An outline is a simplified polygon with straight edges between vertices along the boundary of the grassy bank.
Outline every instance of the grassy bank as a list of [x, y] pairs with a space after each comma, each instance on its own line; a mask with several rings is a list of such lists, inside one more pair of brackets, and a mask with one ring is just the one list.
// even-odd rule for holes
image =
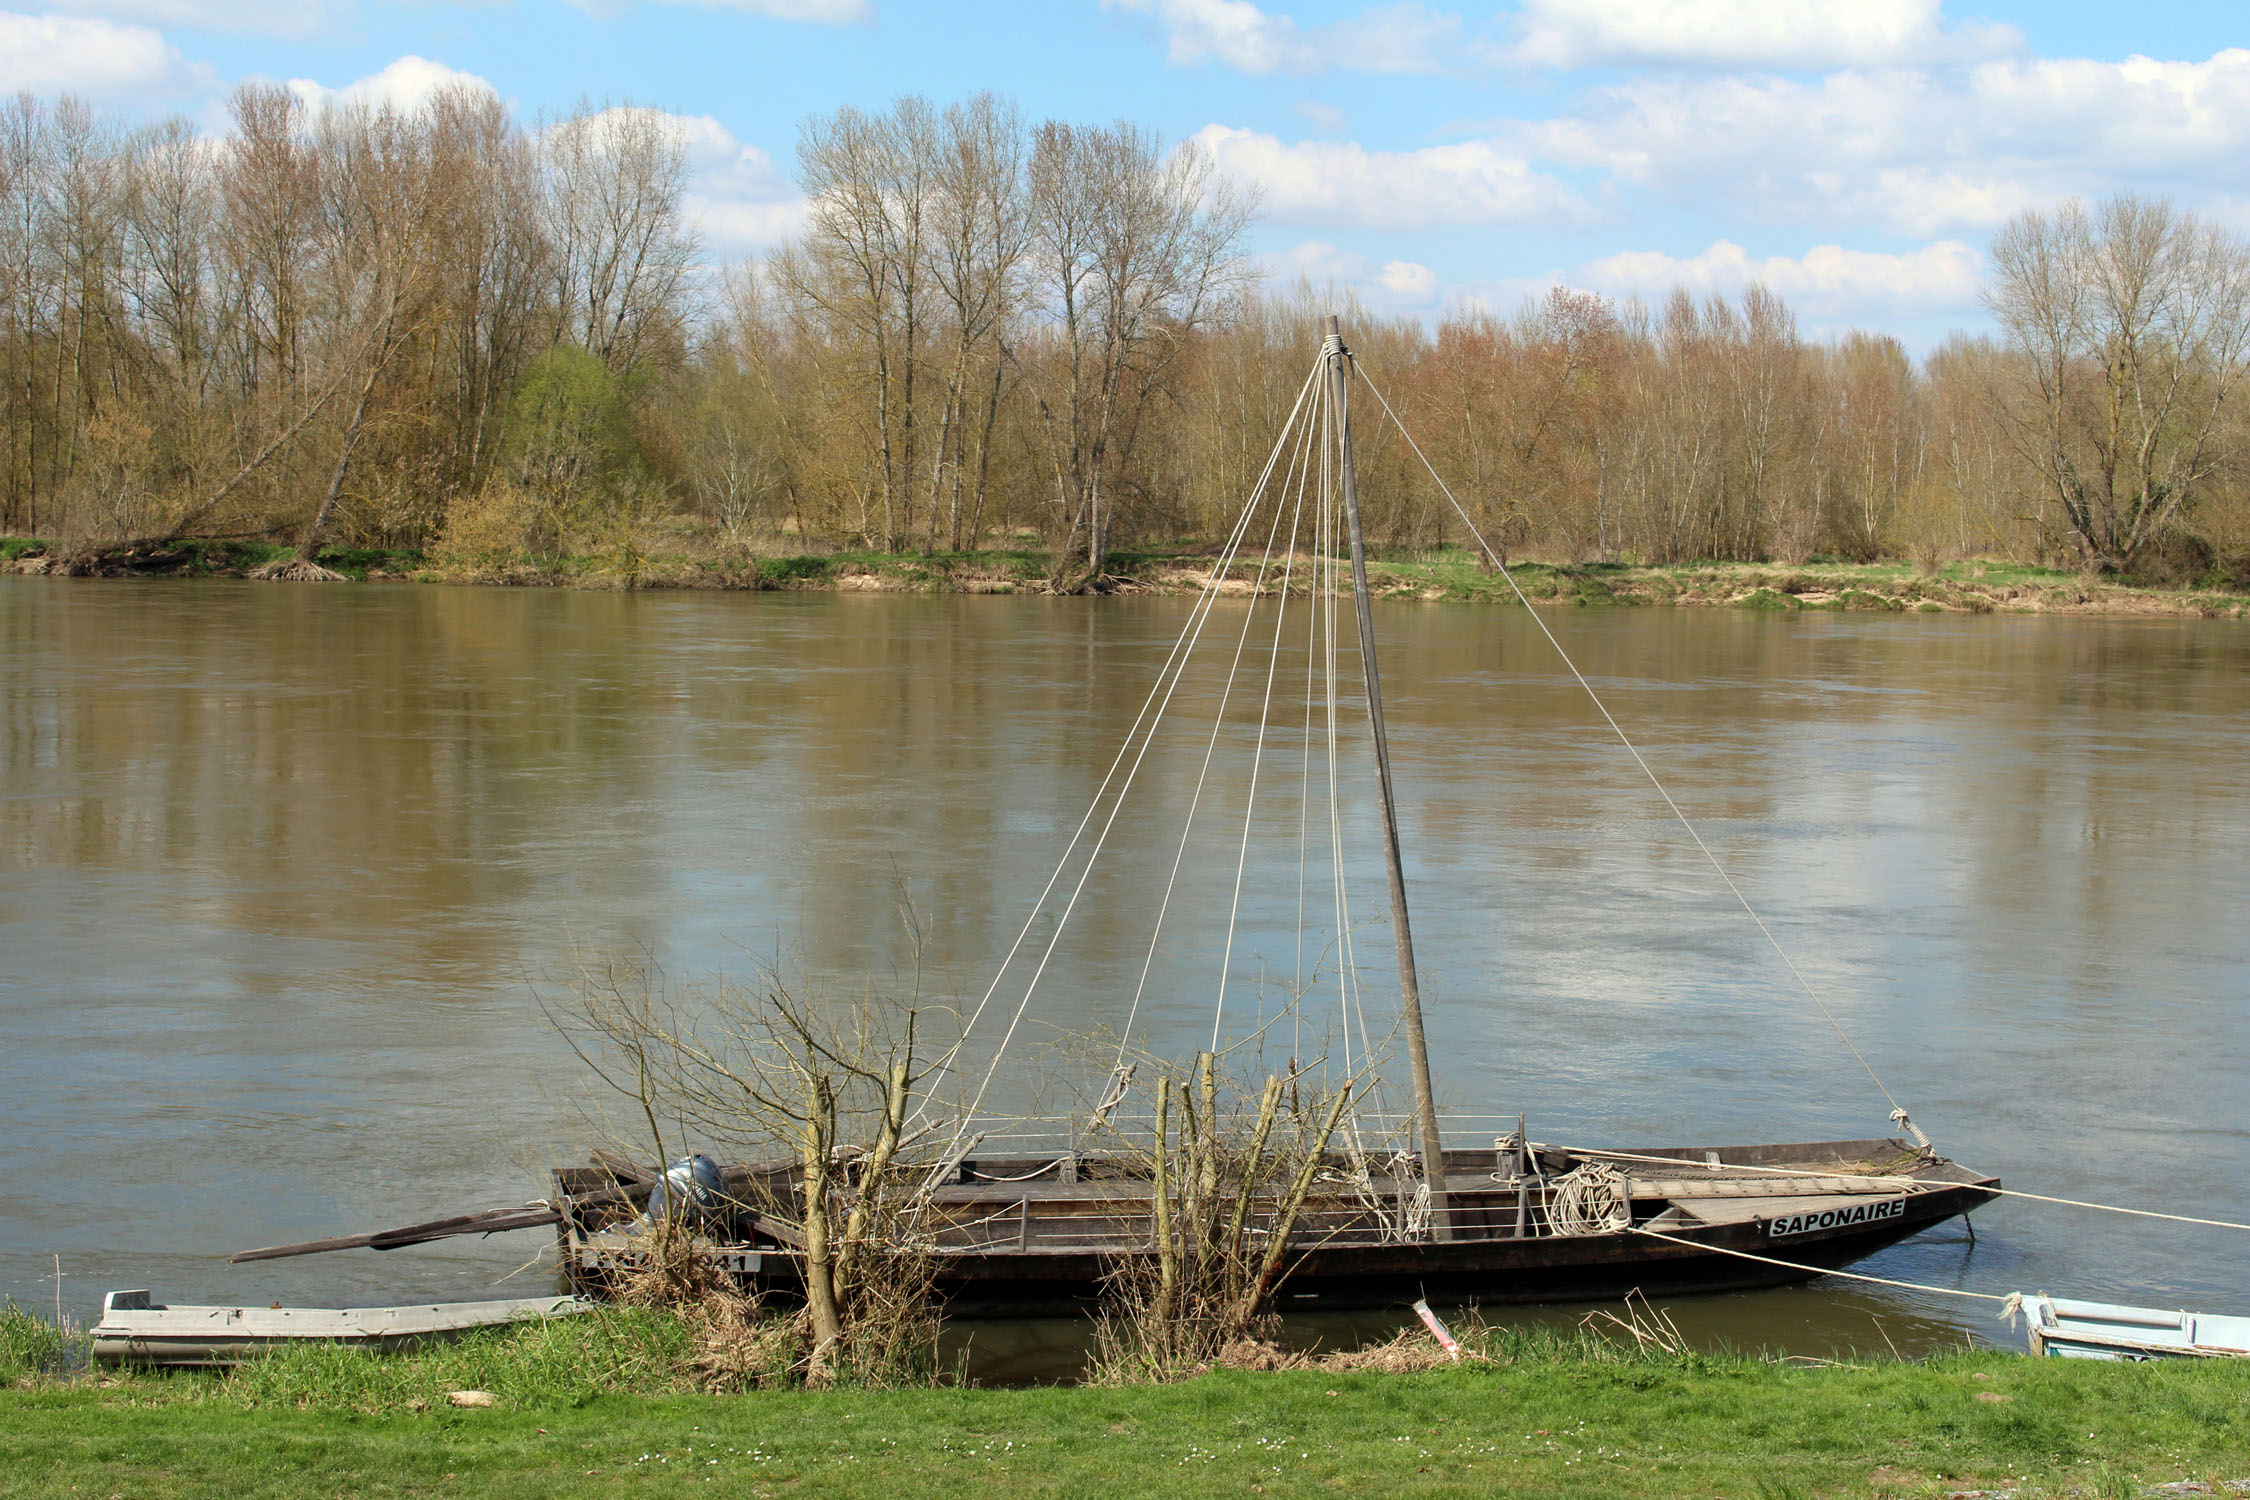
[[[401, 1357], [302, 1348], [223, 1376], [188, 1374], [61, 1378], [32, 1370], [52, 1352], [1, 1341], [0, 1496], [576, 1495], [1083, 1496], [1111, 1500], [1160, 1495], [1936, 1496], [1970, 1490], [2124, 1497], [2161, 1483], [2250, 1475], [2250, 1368], [2226, 1361], [2108, 1366], [1990, 1354], [1810, 1367], [1743, 1357], [1649, 1355], [1587, 1339], [1499, 1339], [1491, 1361], [1406, 1373], [1306, 1370], [1214, 1374], [1166, 1387], [695, 1393], [682, 1375], [678, 1337], [657, 1314], [603, 1314]], [[458, 1388], [491, 1392], [491, 1407], [459, 1408], [446, 1398]]]
[[[1781, 611], [2131, 614], [2207, 618], [2250, 618], [2250, 588], [2217, 577], [2188, 586], [2158, 587], [2095, 579], [2058, 569], [1990, 560], [1965, 560], [1926, 571], [1904, 562], [1774, 564], [1700, 563], [1658, 567], [1624, 563], [1555, 564], [1528, 560], [1513, 567], [1516, 584], [1536, 603], [1578, 607], [1662, 604]], [[351, 578], [598, 588], [768, 589], [993, 594], [1048, 592], [1052, 555], [1028, 548], [933, 554], [848, 552], [810, 554], [670, 552], [655, 547], [546, 559], [523, 556], [462, 559], [399, 549], [326, 549], [319, 562]], [[136, 548], [74, 548], [30, 538], [0, 538], [0, 570], [122, 576], [242, 576], [289, 553], [285, 546], [249, 541], [188, 541]], [[1387, 598], [1435, 602], [1515, 604], [1516, 592], [1462, 549], [1439, 549], [1370, 561], [1371, 584]], [[1213, 565], [1207, 550], [1154, 548], [1117, 553], [1099, 587], [1102, 592], [1184, 594], [1199, 590]], [[1231, 567], [1227, 587], [1244, 592], [1258, 577], [1255, 560]]]

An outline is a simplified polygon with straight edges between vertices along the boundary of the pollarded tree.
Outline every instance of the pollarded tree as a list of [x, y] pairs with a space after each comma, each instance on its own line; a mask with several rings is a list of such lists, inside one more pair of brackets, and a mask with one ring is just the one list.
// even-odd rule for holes
[[2074, 199], [2052, 212], [2021, 213], [1998, 234], [1991, 250], [1997, 276], [1987, 298], [2022, 363], [2021, 379], [2003, 398], [2016, 440], [2064, 511], [2089, 563], [2104, 571], [2129, 570], [2144, 559], [2216, 481], [2231, 459], [2222, 440], [2231, 403], [2250, 361], [2250, 246], [2240, 237], [2171, 203], [2125, 193], [2090, 211]]

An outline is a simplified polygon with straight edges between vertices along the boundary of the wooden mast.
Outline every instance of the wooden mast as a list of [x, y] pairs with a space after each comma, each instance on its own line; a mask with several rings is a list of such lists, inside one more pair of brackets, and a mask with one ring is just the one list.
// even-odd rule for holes
[[1392, 923], [1422, 1151], [1424, 1181], [1428, 1194], [1433, 1238], [1451, 1239], [1440, 1130], [1434, 1096], [1405, 889], [1356, 484], [1348, 406], [1349, 354], [1341, 338], [1339, 318], [1328, 317], [1322, 354], [1328, 366], [1329, 393], [1338, 431], [1341, 495], [1348, 528], [1357, 624], [1377, 774]]

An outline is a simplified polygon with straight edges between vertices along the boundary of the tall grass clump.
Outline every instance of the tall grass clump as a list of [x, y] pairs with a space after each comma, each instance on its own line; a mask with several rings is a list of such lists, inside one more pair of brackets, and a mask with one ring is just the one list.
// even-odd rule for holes
[[483, 1390], [509, 1406], [567, 1409], [607, 1395], [676, 1395], [705, 1388], [697, 1366], [695, 1332], [682, 1319], [644, 1307], [614, 1306], [566, 1317], [471, 1332], [459, 1338], [388, 1354], [352, 1345], [314, 1342], [286, 1344], [248, 1359], [223, 1378], [217, 1392], [253, 1406], [374, 1412], [442, 1407], [455, 1390]]
[[10, 1301], [0, 1305], [0, 1386], [18, 1385], [65, 1372], [72, 1361], [72, 1340], [66, 1330]]

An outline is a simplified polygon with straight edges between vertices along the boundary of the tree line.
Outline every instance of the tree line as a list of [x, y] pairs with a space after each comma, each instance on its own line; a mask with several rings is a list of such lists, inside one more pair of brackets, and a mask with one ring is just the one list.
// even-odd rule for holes
[[[687, 145], [668, 116], [623, 106], [524, 123], [483, 90], [448, 89], [417, 108], [309, 107], [287, 89], [249, 84], [232, 96], [226, 130], [121, 125], [76, 100], [17, 96], [0, 117], [0, 532], [96, 546], [222, 536], [291, 542], [299, 577], [332, 545], [420, 549], [469, 561], [651, 552], [1046, 550], [1059, 586], [1097, 586], [1116, 549], [1223, 537], [1303, 379], [1333, 297], [1262, 282], [1244, 244], [1257, 207], [1196, 152], [1133, 124], [1030, 123], [1004, 98], [839, 109], [802, 127], [797, 170], [810, 204], [801, 234], [761, 260], [710, 265], [690, 219]], [[1562, 288], [1511, 313], [1461, 308], [1429, 324], [1342, 307], [1359, 359], [1496, 546], [1566, 562], [1997, 556], [2168, 578], [2250, 568], [2250, 453], [2238, 385], [2250, 357], [2250, 248], [2199, 215], [2131, 194], [2019, 216], [1992, 243], [1991, 334], [1955, 336], [1919, 360], [1881, 333], [1809, 339], [1773, 291], [1624, 303]], [[1392, 427], [1366, 422], [1359, 450], [1369, 528], [1380, 546], [1409, 551], [1464, 541], [1461, 524]]]

